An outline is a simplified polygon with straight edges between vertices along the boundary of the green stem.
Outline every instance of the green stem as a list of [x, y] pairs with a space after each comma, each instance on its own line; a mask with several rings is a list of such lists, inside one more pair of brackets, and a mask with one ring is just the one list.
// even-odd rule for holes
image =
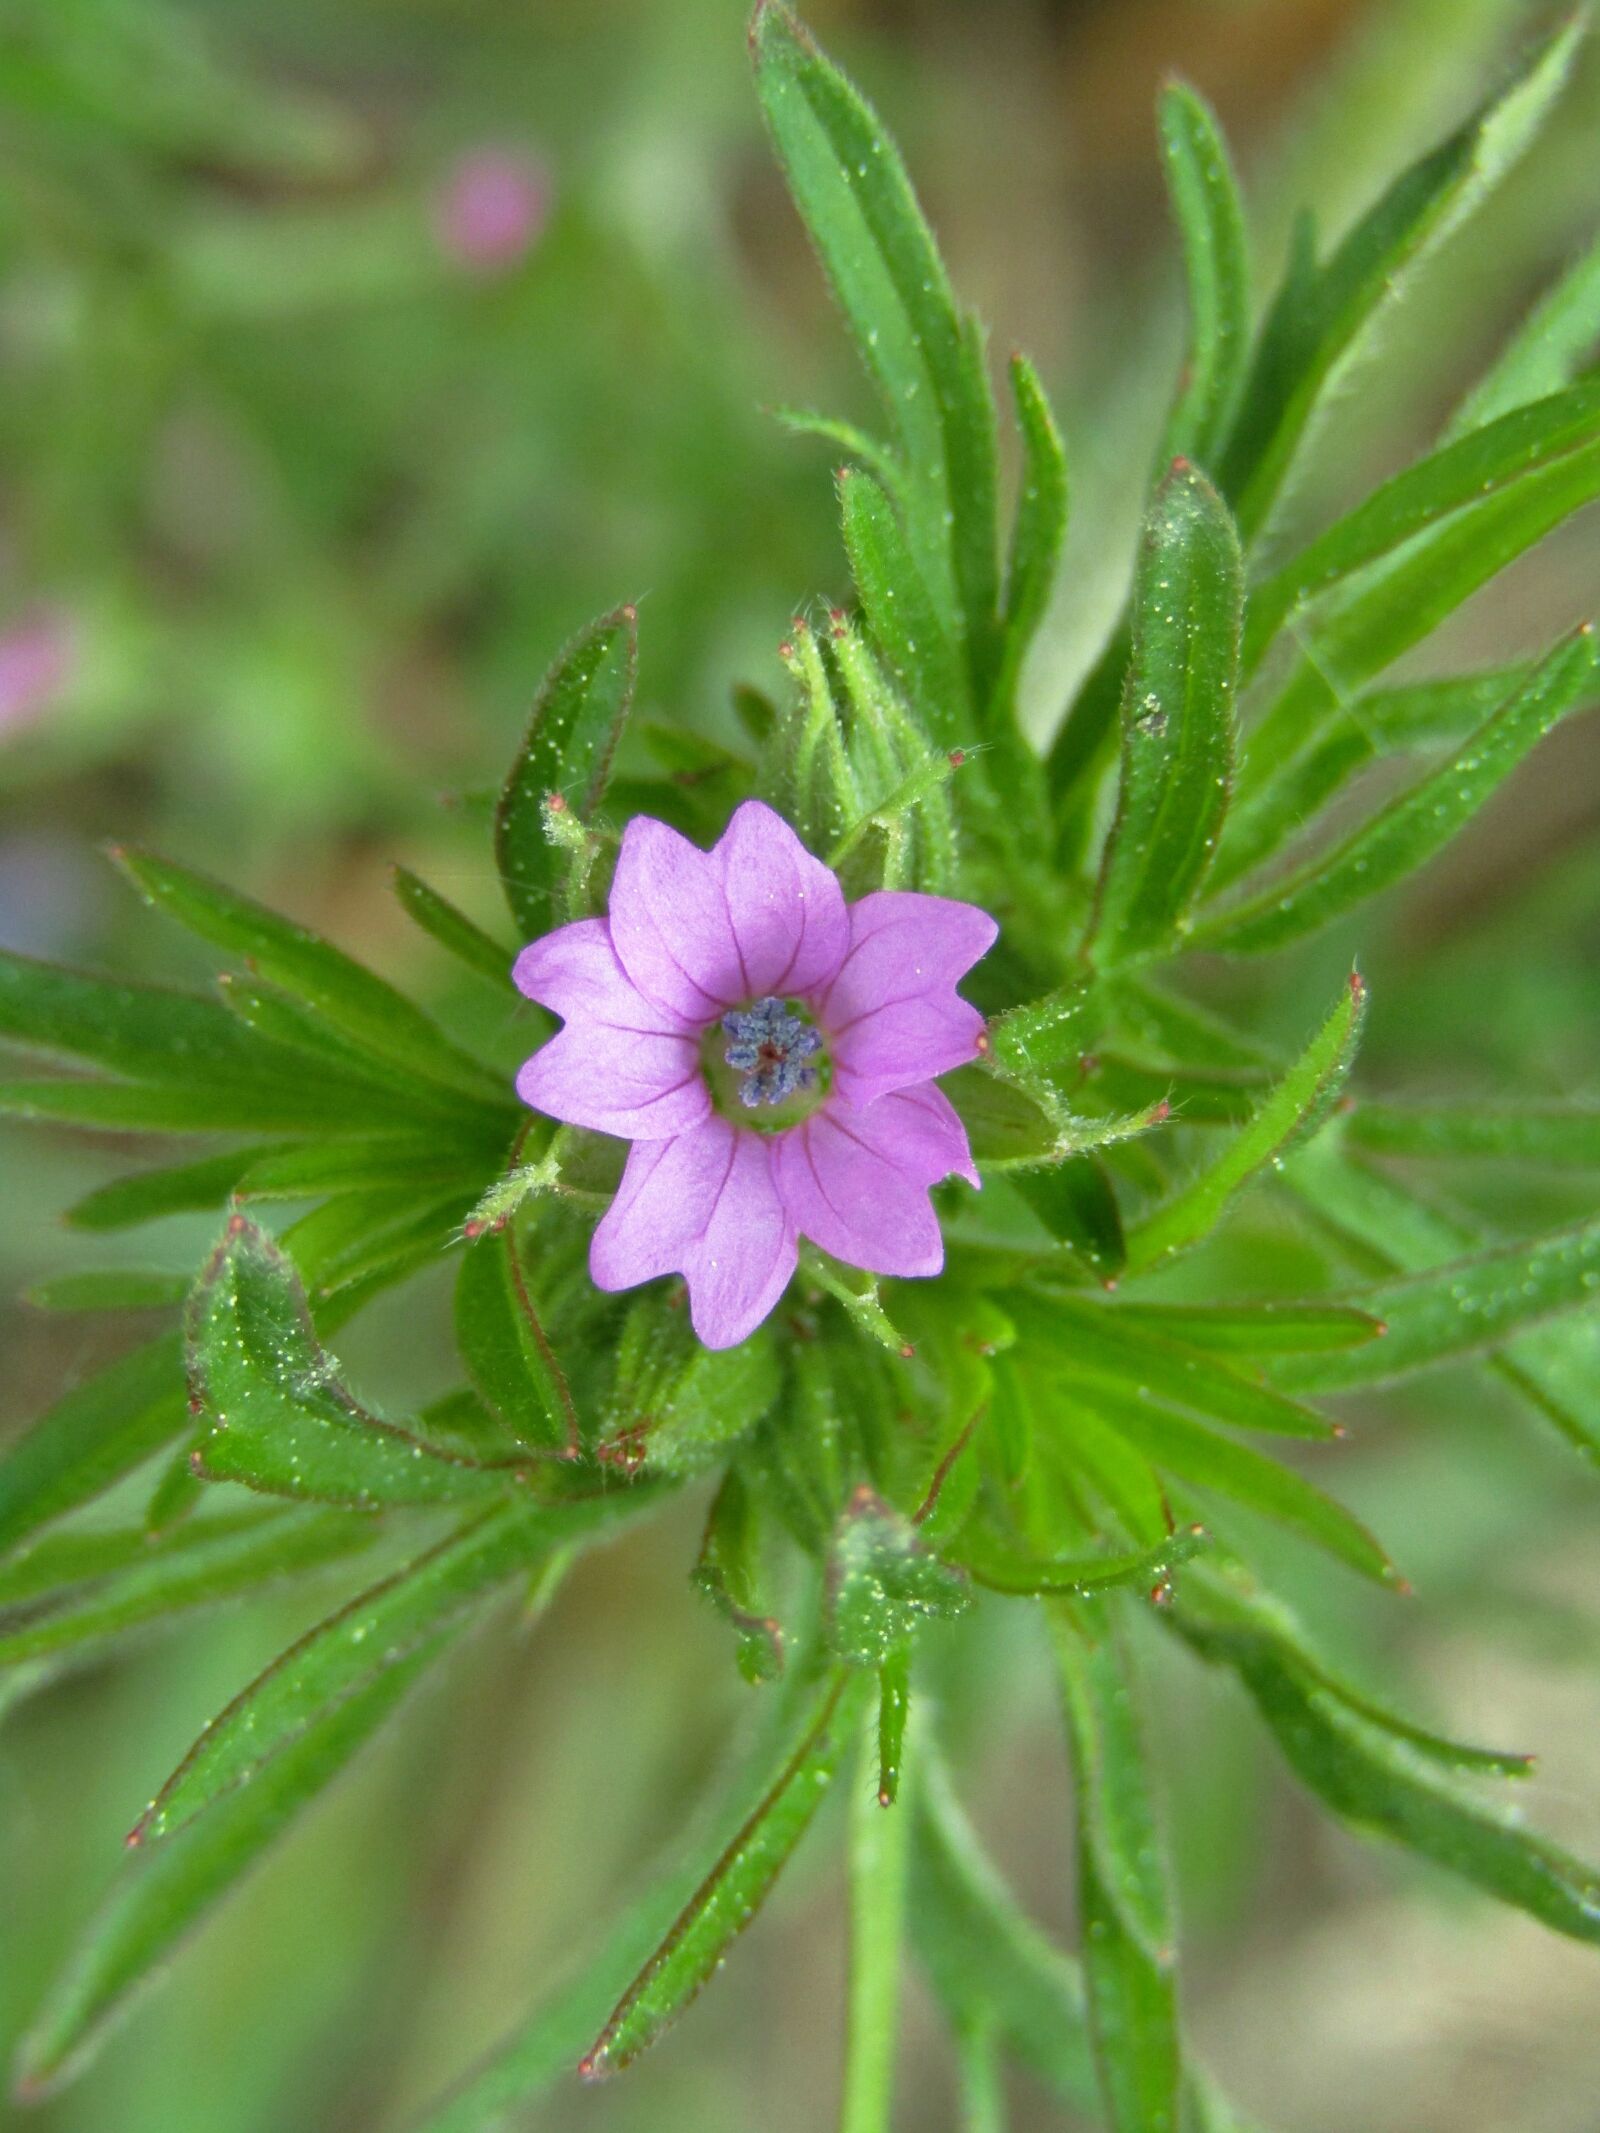
[[898, 1804], [886, 1809], [879, 1805], [878, 1743], [875, 1725], [865, 1729], [850, 1812], [849, 1855], [851, 1932], [848, 1989], [846, 2061], [838, 2133], [890, 2133], [910, 1812], [904, 1782]]
[[1007, 2118], [1002, 2065], [997, 2025], [991, 2011], [977, 2011], [956, 2023], [955, 2039], [959, 2062], [962, 2133], [1005, 2133]]

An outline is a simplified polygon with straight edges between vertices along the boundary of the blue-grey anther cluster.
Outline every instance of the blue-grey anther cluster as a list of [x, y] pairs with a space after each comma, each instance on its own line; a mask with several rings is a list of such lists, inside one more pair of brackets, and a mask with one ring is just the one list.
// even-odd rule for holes
[[721, 1027], [731, 1040], [724, 1054], [725, 1063], [741, 1072], [740, 1103], [749, 1108], [780, 1103], [797, 1091], [810, 1088], [815, 1082], [815, 1069], [805, 1063], [821, 1048], [821, 1033], [778, 998], [770, 995], [741, 1010], [725, 1013]]

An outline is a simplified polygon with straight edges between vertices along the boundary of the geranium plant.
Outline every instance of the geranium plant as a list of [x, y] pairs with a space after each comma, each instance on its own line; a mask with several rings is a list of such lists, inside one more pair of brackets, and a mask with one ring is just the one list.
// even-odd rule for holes
[[[1597, 1145], [1592, 1111], [1365, 1101], [1351, 1084], [1368, 989], [1324, 930], [1434, 857], [1554, 725], [1597, 696], [1596, 646], [1583, 622], [1537, 659], [1394, 680], [1391, 667], [1600, 488], [1600, 383], [1579, 369], [1600, 328], [1592, 273], [1554, 292], [1429, 452], [1320, 531], [1278, 534], [1289, 487], [1390, 305], [1522, 153], [1563, 85], [1580, 31], [1566, 28], [1324, 253], [1307, 226], [1259, 319], [1244, 214], [1215, 120], [1185, 87], [1164, 93], [1159, 134], [1187, 271], [1189, 335], [1119, 628], [1044, 745], [1018, 717], [1023, 666], [1058, 579], [1069, 491], [1058, 423], [1027, 359], [1008, 365], [1021, 474], [1006, 512], [985, 336], [956, 300], [895, 148], [872, 111], [781, 5], [751, 25], [756, 81], [780, 162], [883, 408], [878, 436], [827, 419], [853, 594], [787, 619], [776, 691], [742, 690], [743, 748], [652, 729], [659, 775], [612, 777], [636, 682], [637, 612], [608, 613], [555, 660], [492, 818], [510, 923], [493, 938], [420, 878], [397, 874], [404, 910], [502, 1000], [505, 1056], [484, 1058], [327, 940], [150, 851], [113, 854], [139, 895], [219, 954], [217, 989], [188, 991], [0, 958], [0, 1036], [72, 1069], [7, 1080], [0, 1103], [14, 1118], [216, 1140], [209, 1153], [116, 1177], [73, 1211], [87, 1232], [215, 1208], [218, 1241], [196, 1278], [82, 1273], [39, 1292], [58, 1307], [169, 1307], [181, 1320], [65, 1396], [0, 1463], [0, 1665], [40, 1677], [157, 1620], [345, 1566], [349, 1597], [221, 1710], [130, 1827], [135, 1855], [35, 2021], [16, 2078], [27, 2095], [66, 2080], [131, 1993], [492, 1608], [540, 1604], [573, 1558], [692, 1491], [706, 1518], [693, 1575], [760, 1707], [725, 1799], [492, 2061], [418, 2122], [434, 2133], [504, 2125], [556, 2082], [629, 2067], [709, 1981], [835, 1787], [849, 1794], [850, 1972], [840, 2126], [889, 2127], [902, 1950], [915, 1949], [951, 2022], [972, 2129], [1003, 2124], [1002, 2067], [1014, 2056], [1115, 2133], [1239, 2125], [1182, 2041], [1175, 1906], [1140, 1707], [1144, 1650], [1161, 1633], [1239, 1681], [1295, 1774], [1342, 1821], [1406, 1847], [1573, 1938], [1600, 1942], [1600, 1875], [1533, 1831], [1509, 1797], [1528, 1756], [1439, 1738], [1330, 1663], [1277, 1588], [1269, 1527], [1401, 1597], [1386, 1546], [1339, 1499], [1339, 1422], [1320, 1403], [1461, 1361], [1489, 1370], [1586, 1462], [1600, 1454], [1600, 1380], [1590, 1368], [1600, 1217], [1529, 1237], [1417, 1191], [1392, 1157], [1560, 1163]], [[1080, 1945], [1055, 1948], [1001, 1883], [965, 1817], [930, 1683], [971, 1611], [1025, 1608], [1052, 1650], [1071, 1755]], [[413, 1412], [377, 1414], [337, 1359], [352, 1317], [450, 1255], [460, 1381]], [[1303, 949], [1326, 1006], [1296, 1052], [1217, 1004], [1219, 968]], [[1208, 1241], [1262, 1207], [1309, 1246], [1241, 1291]], [[86, 1524], [87, 1507], [140, 1479], [142, 1516]]]

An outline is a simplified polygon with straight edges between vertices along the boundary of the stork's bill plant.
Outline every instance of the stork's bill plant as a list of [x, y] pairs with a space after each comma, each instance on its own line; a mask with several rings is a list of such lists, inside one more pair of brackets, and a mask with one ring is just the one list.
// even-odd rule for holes
[[[776, 696], [741, 690], [742, 748], [646, 728], [659, 773], [611, 777], [636, 686], [636, 611], [608, 613], [556, 659], [493, 817], [510, 925], [495, 939], [417, 877], [396, 877], [404, 909], [502, 1000], [506, 1055], [485, 1060], [331, 943], [166, 858], [113, 855], [144, 900], [219, 952], [217, 991], [168, 990], [8, 956], [0, 961], [0, 1036], [46, 1061], [0, 1086], [4, 1112], [49, 1124], [210, 1140], [91, 1192], [70, 1218], [88, 1232], [214, 1207], [218, 1241], [196, 1278], [85, 1273], [35, 1292], [50, 1307], [170, 1306], [175, 1323], [49, 1411], [0, 1463], [0, 1664], [39, 1684], [132, 1633], [222, 1599], [343, 1574], [351, 1596], [217, 1715], [133, 1824], [134, 1856], [35, 2021], [16, 2078], [32, 2094], [68, 2078], [133, 1991], [477, 1624], [690, 1490], [706, 1516], [693, 1582], [724, 1618], [755, 1709], [750, 1745], [694, 1856], [674, 1857], [496, 2057], [421, 2121], [431, 2133], [501, 2125], [552, 2083], [629, 2066], [704, 1986], [844, 1775], [853, 1943], [841, 2123], [851, 2133], [889, 2127], [899, 1951], [912, 1944], [948, 2014], [975, 2098], [1012, 2054], [1116, 2133], [1238, 2125], [1183, 2047], [1175, 1907], [1138, 1705], [1152, 1635], [1239, 1679], [1296, 1775], [1341, 1820], [1410, 1848], [1564, 1934], [1600, 1942], [1600, 1875], [1529, 1829], [1505, 1797], [1528, 1758], [1441, 1739], [1343, 1678], [1271, 1586], [1261, 1521], [1399, 1595], [1386, 1547], [1339, 1500], [1340, 1427], [1318, 1402], [1474, 1360], [1589, 1463], [1600, 1453], [1600, 1379], [1574, 1366], [1600, 1286], [1600, 1220], [1526, 1237], [1415, 1194], [1388, 1157], [1555, 1161], [1595, 1143], [1593, 1114], [1370, 1104], [1349, 1093], [1367, 988], [1317, 937], [1432, 858], [1556, 723], [1598, 694], [1588, 625], [1518, 665], [1395, 683], [1390, 667], [1600, 489], [1600, 381], [1576, 368], [1600, 331], [1515, 339], [1436, 448], [1297, 548], [1272, 533], [1307, 446], [1412, 274], [1518, 160], [1563, 86], [1579, 31], [1569, 27], [1323, 254], [1304, 238], [1258, 320], [1244, 214], [1213, 117], [1183, 86], [1164, 93], [1159, 133], [1187, 271], [1189, 335], [1119, 628], [1043, 748], [1022, 730], [1018, 688], [1062, 560], [1068, 473], [1051, 405], [1025, 357], [1009, 364], [1021, 472], [1004, 528], [991, 370], [879, 120], [784, 7], [763, 5], [750, 31], [758, 92], [793, 195], [883, 407], [878, 436], [817, 420], [834, 453], [852, 596], [793, 618]], [[1072, 1759], [1080, 1948], [1052, 1948], [983, 1858], [940, 1743], [935, 1619], [1022, 1606], [1053, 1654]], [[454, 1265], [459, 1384], [415, 1413], [378, 1415], [336, 1359], [355, 1314], [443, 1261]], [[1199, 1004], [1187, 962], [1304, 951], [1328, 1004], [1296, 1054]], [[1196, 1258], [1245, 1201], [1303, 1232], [1313, 1291], [1237, 1293]]]

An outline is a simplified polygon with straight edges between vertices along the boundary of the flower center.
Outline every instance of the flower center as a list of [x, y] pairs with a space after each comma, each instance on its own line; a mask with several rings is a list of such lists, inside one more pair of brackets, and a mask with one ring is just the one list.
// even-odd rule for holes
[[735, 1103], [745, 1112], [755, 1114], [747, 1122], [765, 1131], [782, 1130], [813, 1110], [827, 1087], [828, 1067], [821, 1034], [797, 1003], [768, 995], [743, 1008], [729, 1011], [706, 1035], [703, 1054], [712, 1091], [725, 1113]]

